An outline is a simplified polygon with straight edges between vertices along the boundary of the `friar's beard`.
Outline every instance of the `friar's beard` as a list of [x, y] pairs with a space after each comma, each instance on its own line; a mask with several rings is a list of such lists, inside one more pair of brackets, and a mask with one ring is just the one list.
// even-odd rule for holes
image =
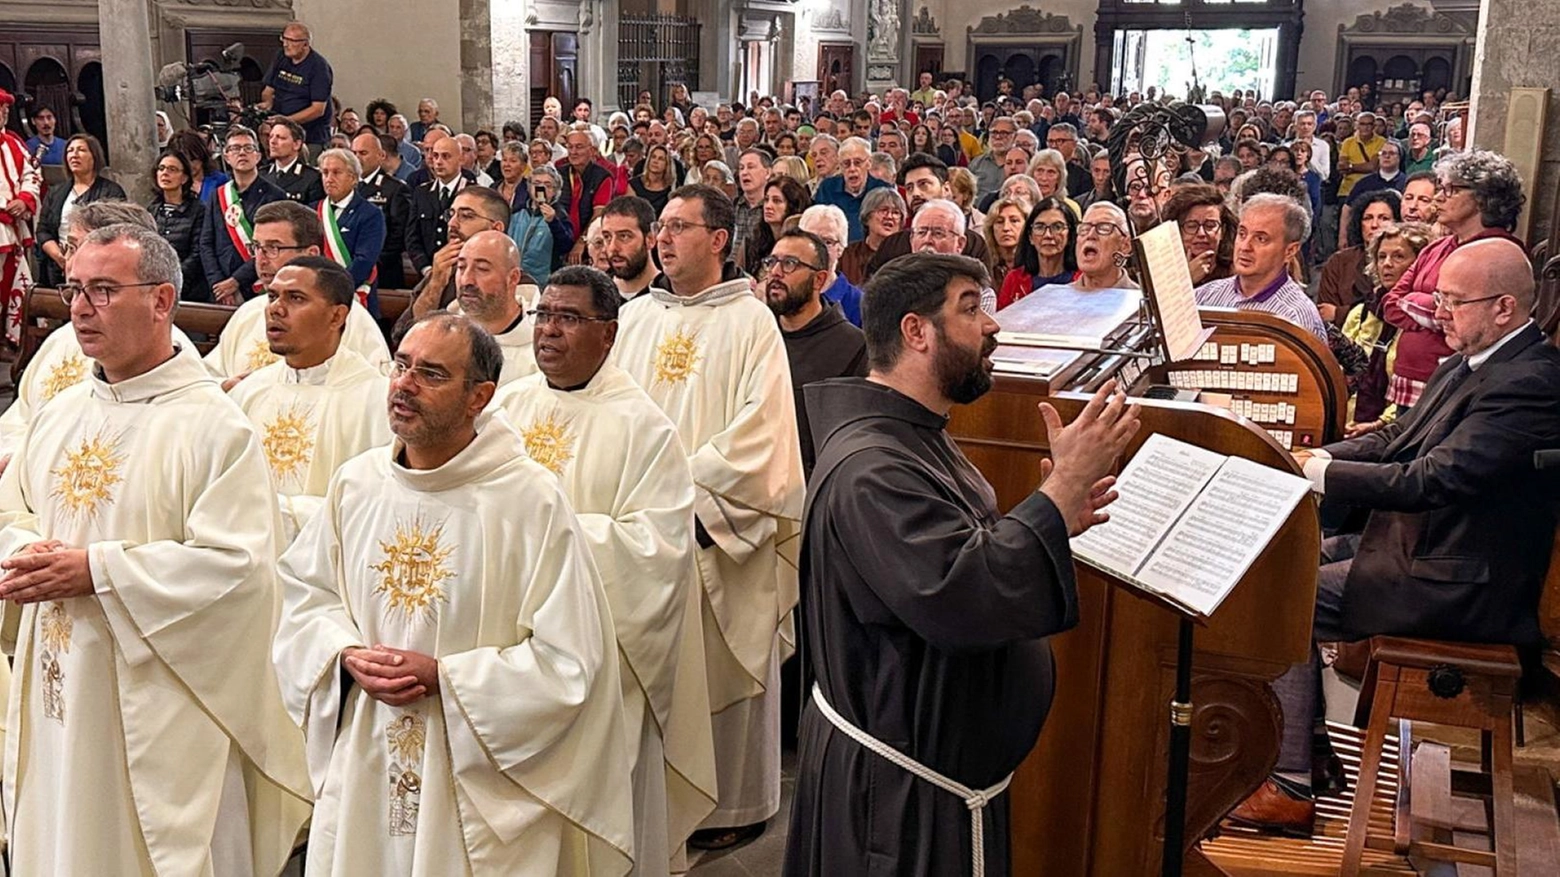
[[939, 328], [939, 347], [934, 359], [934, 367], [942, 394], [956, 404], [971, 404], [991, 389], [993, 382], [992, 374], [985, 368], [984, 359], [995, 351], [997, 345], [996, 336], [987, 336], [978, 351], [958, 346]]

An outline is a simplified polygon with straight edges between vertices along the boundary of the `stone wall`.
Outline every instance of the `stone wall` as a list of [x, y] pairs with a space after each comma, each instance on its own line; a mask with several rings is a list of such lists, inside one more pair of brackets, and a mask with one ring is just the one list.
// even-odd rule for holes
[[1472, 145], [1500, 151], [1504, 145], [1510, 87], [1546, 87], [1550, 89], [1540, 170], [1537, 180], [1525, 180], [1532, 222], [1527, 238], [1534, 243], [1549, 237], [1554, 221], [1555, 195], [1560, 173], [1560, 69], [1554, 60], [1560, 56], [1560, 0], [1487, 0], [1481, 13], [1478, 46], [1475, 57]]

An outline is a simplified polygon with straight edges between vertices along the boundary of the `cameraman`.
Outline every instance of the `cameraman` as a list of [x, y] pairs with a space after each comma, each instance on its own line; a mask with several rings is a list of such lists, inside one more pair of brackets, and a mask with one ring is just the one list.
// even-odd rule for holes
[[522, 271], [544, 289], [552, 270], [563, 263], [577, 237], [563, 204], [556, 202], [563, 182], [557, 170], [547, 164], [532, 167], [528, 183], [529, 203], [526, 208], [515, 213], [510, 220], [508, 232], [521, 252]]
[[309, 29], [300, 22], [291, 22], [284, 28], [281, 38], [283, 53], [278, 56], [263, 81], [265, 87], [257, 107], [285, 117], [302, 126], [311, 157], [317, 155], [330, 140], [330, 116], [328, 111], [333, 83], [333, 71], [326, 59], [311, 50]]

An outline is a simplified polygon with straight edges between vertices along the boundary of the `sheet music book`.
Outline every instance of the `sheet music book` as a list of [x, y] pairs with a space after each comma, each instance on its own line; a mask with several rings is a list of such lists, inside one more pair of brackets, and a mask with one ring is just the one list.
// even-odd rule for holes
[[1159, 434], [1151, 435], [1117, 479], [1118, 500], [1109, 507], [1110, 520], [1071, 540], [1074, 556], [1082, 562], [1169, 601], [1202, 619], [1211, 616], [1240, 580], [1311, 487], [1306, 479], [1238, 457], [1229, 457]]
[[1083, 355], [1079, 352], [1038, 347], [1027, 347], [999, 345], [991, 357], [995, 371], [1034, 377], [1051, 377]]
[[1155, 310], [1170, 361], [1179, 362], [1191, 358], [1212, 333], [1212, 329], [1205, 329], [1201, 323], [1188, 264], [1177, 223], [1164, 223], [1140, 235], [1134, 242], [1145, 287]]
[[1049, 285], [1041, 288], [995, 314], [1000, 327], [998, 337], [999, 344], [1031, 347], [1098, 348], [1126, 322], [1137, 317], [1143, 293], [1133, 289], [1110, 289], [1082, 291], [1069, 286]]

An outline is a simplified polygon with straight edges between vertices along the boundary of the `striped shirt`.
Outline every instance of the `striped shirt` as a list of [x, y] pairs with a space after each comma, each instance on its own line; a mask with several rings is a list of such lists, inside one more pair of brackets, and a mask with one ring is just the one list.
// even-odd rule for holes
[[1211, 281], [1197, 288], [1195, 293], [1198, 306], [1231, 308], [1239, 310], [1258, 310], [1272, 313], [1309, 331], [1326, 345], [1328, 339], [1325, 326], [1316, 307], [1302, 286], [1294, 281], [1286, 272], [1267, 288], [1254, 295], [1248, 296], [1242, 294], [1237, 276]]

